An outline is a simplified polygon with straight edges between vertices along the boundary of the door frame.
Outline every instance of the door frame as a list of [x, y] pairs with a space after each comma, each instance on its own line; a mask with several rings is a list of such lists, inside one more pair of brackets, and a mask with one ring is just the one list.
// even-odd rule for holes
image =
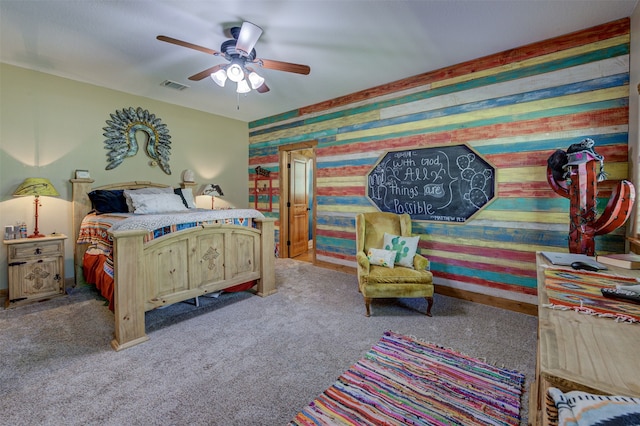
[[279, 235], [279, 254], [280, 258], [290, 258], [289, 246], [285, 243], [289, 240], [289, 211], [287, 207], [287, 202], [289, 202], [290, 170], [288, 167], [288, 156], [291, 151], [296, 151], [310, 149], [312, 153], [310, 158], [312, 161], [311, 171], [312, 177], [311, 194], [313, 198], [311, 215], [312, 228], [311, 237], [314, 249], [312, 256], [312, 263], [316, 263], [316, 230], [317, 210], [316, 171], [317, 173], [316, 154], [317, 140], [313, 140], [284, 145], [278, 147], [279, 163], [279, 214], [280, 218]]

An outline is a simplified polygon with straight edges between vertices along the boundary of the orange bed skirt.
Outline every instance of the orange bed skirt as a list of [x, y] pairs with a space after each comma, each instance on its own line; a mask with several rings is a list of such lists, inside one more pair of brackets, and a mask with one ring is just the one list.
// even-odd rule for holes
[[108, 300], [110, 310], [114, 311], [113, 300], [114, 279], [104, 271], [104, 264], [107, 260], [107, 256], [103, 254], [93, 254], [85, 253], [83, 261], [83, 270], [86, 283], [94, 284], [102, 296]]

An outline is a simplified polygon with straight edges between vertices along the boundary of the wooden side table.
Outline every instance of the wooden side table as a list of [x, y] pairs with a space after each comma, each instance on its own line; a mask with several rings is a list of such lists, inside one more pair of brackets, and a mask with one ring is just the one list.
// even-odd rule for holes
[[[536, 372], [535, 380], [532, 384], [530, 396], [529, 425], [550, 424], [546, 417], [545, 402], [547, 389], [552, 386], [566, 392], [575, 390], [604, 395], [619, 395], [640, 398], [640, 375], [637, 370], [637, 358], [636, 354], [640, 353], [640, 324], [629, 324], [619, 323], [612, 319], [577, 313], [571, 310], [557, 310], [543, 307], [550, 302], [546, 291], [544, 271], [547, 267], [572, 269], [568, 267], [551, 265], [541, 253], [537, 253], [538, 291], [538, 344]], [[603, 274], [640, 278], [640, 271], [609, 266]]]
[[64, 255], [65, 255], [64, 244], [67, 236], [62, 234], [55, 234], [40, 238], [28, 238], [12, 240], [4, 240], [3, 244], [7, 245], [8, 259], [8, 296], [5, 303], [5, 308], [29, 303], [63, 295], [65, 294]]

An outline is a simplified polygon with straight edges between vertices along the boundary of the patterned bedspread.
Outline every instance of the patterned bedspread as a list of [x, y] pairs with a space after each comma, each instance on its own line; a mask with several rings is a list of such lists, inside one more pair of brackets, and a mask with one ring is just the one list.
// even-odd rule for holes
[[265, 216], [260, 212], [252, 209], [227, 209], [221, 210], [199, 209], [192, 209], [188, 211], [163, 214], [143, 215], [126, 213], [90, 214], [85, 217], [81, 223], [77, 244], [90, 244], [105, 254], [104, 271], [113, 278], [113, 263], [112, 259], [113, 239], [108, 231], [137, 230], [141, 229], [149, 232], [144, 238], [144, 243], [174, 232], [200, 226], [205, 223], [216, 223], [231, 224], [243, 226], [253, 226], [253, 218], [261, 218]]
[[108, 234], [108, 230], [116, 223], [125, 219], [129, 215], [120, 213], [96, 215], [94, 213], [86, 215], [81, 224], [78, 238], [76, 244], [90, 244], [95, 246], [106, 254], [110, 255], [112, 248], [112, 237]]
[[227, 209], [223, 210], [193, 209], [186, 212], [180, 212], [164, 214], [142, 215], [122, 213], [97, 214], [88, 214], [82, 221], [77, 244], [92, 244], [110, 255], [112, 248], [112, 238], [108, 231], [137, 230], [141, 229], [149, 232], [144, 241], [146, 242], [170, 233], [194, 227], [200, 226], [204, 223], [217, 223], [232, 224], [244, 226], [252, 226], [253, 218], [265, 217], [261, 212], [251, 209]]

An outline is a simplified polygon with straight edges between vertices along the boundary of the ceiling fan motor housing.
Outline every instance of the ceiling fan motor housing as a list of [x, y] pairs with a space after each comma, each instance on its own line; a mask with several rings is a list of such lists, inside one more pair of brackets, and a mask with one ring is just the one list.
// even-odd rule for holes
[[236, 26], [229, 28], [229, 32], [233, 38], [233, 39], [237, 40], [239, 36], [241, 29], [241, 27]]
[[231, 60], [235, 58], [242, 58], [240, 57], [246, 58], [246, 61], [253, 62], [257, 56], [255, 48], [247, 55], [243, 55], [238, 51], [236, 49], [236, 40], [228, 40], [223, 42], [220, 50], [224, 53], [226, 60]]

